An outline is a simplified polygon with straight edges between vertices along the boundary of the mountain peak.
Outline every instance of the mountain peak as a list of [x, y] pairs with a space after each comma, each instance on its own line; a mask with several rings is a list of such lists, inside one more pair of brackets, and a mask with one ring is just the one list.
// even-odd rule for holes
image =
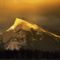
[[23, 29], [29, 31], [31, 28], [35, 30], [39, 28], [36, 24], [32, 24], [22, 19], [16, 18], [14, 24], [8, 29], [7, 30], [7, 31], [12, 30], [16, 30]]
[[[51, 46], [56, 47], [55, 49], [58, 49], [60, 48], [57, 48], [56, 43], [57, 40], [59, 43], [60, 39], [60, 36], [46, 30], [42, 28], [35, 24], [30, 23], [22, 19], [16, 18], [14, 24], [8, 29], [4, 32], [3, 33], [1, 36], [2, 36], [2, 37], [1, 41], [2, 40], [1, 44], [3, 41], [4, 45], [4, 49], [5, 49], [9, 50], [7, 49], [14, 50], [14, 49], [19, 50], [21, 48], [35, 49], [45, 49], [49, 48], [50, 51]], [[60, 46], [58, 43], [57, 45]], [[45, 43], [45, 44], [44, 45], [44, 43]], [[54, 45], [53, 46], [53, 44], [54, 44]], [[46, 45], [46, 46], [45, 47], [45, 45]]]
[[30, 23], [25, 20], [18, 18], [16, 18], [14, 23], [9, 29], [5, 30], [8, 31], [12, 30], [17, 32], [18, 31], [21, 29], [27, 31], [31, 31], [31, 29], [41, 32], [43, 32], [49, 35], [56, 37], [60, 39], [60, 36], [48, 31], [35, 24]]

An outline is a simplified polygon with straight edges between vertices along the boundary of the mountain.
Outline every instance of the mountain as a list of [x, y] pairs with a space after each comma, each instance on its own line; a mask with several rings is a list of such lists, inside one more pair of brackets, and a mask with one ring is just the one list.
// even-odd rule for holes
[[50, 32], [46, 30], [45, 30], [39, 26], [35, 24], [30, 23], [24, 20], [17, 18], [16, 19], [14, 23], [11, 27], [1, 34], [0, 35], [0, 45], [1, 49], [8, 50], [20, 50], [21, 48], [26, 49], [36, 50], [37, 48], [37, 50], [50, 51], [60, 51], [60, 36]]

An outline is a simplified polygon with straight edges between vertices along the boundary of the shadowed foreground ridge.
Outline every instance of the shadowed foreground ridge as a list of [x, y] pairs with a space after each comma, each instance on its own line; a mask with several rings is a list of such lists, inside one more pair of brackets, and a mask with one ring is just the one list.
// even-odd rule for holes
[[60, 51], [60, 36], [57, 35], [53, 33], [49, 32], [34, 24], [32, 24], [28, 22], [18, 18], [17, 17], [13, 25], [8, 29], [0, 35], [0, 49], [3, 50], [20, 50], [21, 48], [25, 49], [36, 50], [49, 51]]

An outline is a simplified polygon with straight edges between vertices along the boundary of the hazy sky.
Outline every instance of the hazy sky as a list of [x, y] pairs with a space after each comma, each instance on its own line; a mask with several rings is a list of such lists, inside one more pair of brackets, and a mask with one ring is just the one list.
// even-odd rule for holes
[[[12, 25], [16, 17], [21, 17], [21, 18], [25, 16], [26, 19], [34, 23], [36, 23], [40, 24], [41, 23], [43, 25], [45, 25], [49, 27], [50, 25], [50, 27], [53, 26], [51, 27], [57, 26], [55, 27], [59, 26], [57, 29], [59, 29], [60, 26], [59, 24], [60, 20], [59, 16], [60, 18], [60, 0], [0, 0], [0, 30], [3, 30], [7, 28], [11, 25]], [[38, 14], [39, 12], [39, 16]]]

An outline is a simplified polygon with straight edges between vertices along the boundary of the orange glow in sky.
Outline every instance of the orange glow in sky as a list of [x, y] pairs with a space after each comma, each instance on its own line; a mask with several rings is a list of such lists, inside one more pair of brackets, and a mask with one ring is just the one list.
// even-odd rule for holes
[[35, 10], [39, 8], [41, 9], [46, 8], [52, 8], [56, 6], [56, 5], [60, 5], [60, 0], [7, 0], [3, 1], [5, 0], [0, 0], [1, 1], [0, 4], [1, 2], [0, 6], [3, 7], [7, 8], [5, 9], [16, 10], [21, 10], [19, 11], [26, 10]]

